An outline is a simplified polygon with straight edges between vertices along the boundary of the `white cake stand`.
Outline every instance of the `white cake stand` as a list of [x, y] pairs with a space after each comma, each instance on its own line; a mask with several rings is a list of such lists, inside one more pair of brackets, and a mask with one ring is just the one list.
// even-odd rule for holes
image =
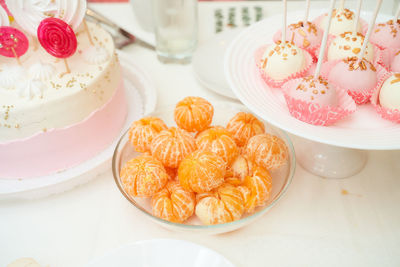
[[126, 121], [119, 135], [115, 137], [115, 141], [103, 151], [93, 158], [77, 166], [57, 174], [29, 179], [12, 180], [4, 179], [0, 179], [0, 200], [27, 199], [39, 198], [69, 190], [77, 186], [85, 183], [111, 169], [111, 159], [116, 145], [121, 136], [129, 127], [132, 121], [139, 119], [145, 114], [155, 111], [157, 99], [156, 90], [149, 75], [134, 63], [130, 56], [120, 51], [118, 53], [123, 71], [123, 75], [125, 91], [128, 107], [128, 113]]
[[[229, 83], [237, 97], [253, 112], [270, 123], [297, 136], [297, 138], [293, 138], [295, 142], [297, 158], [300, 164], [309, 171], [317, 175], [328, 178], [342, 178], [351, 176], [359, 172], [364, 166], [367, 159], [365, 150], [391, 150], [400, 149], [400, 125], [382, 119], [374, 110], [370, 104], [359, 106], [356, 113], [332, 126], [327, 127], [321, 126], [314, 126], [300, 121], [291, 116], [288, 110], [283, 96], [279, 88], [269, 88], [261, 78], [255, 65], [254, 56], [254, 51], [263, 45], [272, 43], [272, 36], [281, 26], [281, 15], [270, 17], [251, 26], [243, 31], [231, 44], [226, 52], [224, 68]], [[303, 12], [289, 12], [287, 17], [289, 18], [288, 24], [300, 21], [303, 17]], [[310, 10], [310, 17], [316, 17], [328, 11], [326, 10]], [[391, 16], [379, 15], [377, 21], [387, 21]], [[361, 16], [368, 20], [373, 14], [363, 12]]]

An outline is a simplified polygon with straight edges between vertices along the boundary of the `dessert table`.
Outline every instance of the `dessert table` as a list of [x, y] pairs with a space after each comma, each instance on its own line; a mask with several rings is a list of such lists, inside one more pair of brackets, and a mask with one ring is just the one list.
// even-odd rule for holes
[[[85, 266], [92, 260], [115, 248], [131, 242], [156, 238], [169, 238], [187, 240], [210, 248], [221, 254], [237, 266], [400, 266], [400, 214], [398, 206], [400, 199], [400, 151], [369, 151], [367, 164], [361, 172], [347, 179], [325, 179], [312, 175], [298, 165], [292, 184], [282, 200], [264, 216], [249, 226], [230, 233], [212, 236], [174, 232], [164, 229], [148, 220], [123, 197], [116, 186], [110, 170], [88, 183], [66, 192], [40, 199], [25, 201], [0, 201], [0, 266], [5, 266], [16, 258], [33, 257], [43, 266]], [[149, 72], [154, 80], [158, 94], [157, 108], [172, 105], [185, 96], [194, 95], [216, 100], [234, 101], [216, 94], [200, 85], [193, 74], [191, 65], [179, 65], [161, 64], [157, 59], [154, 52], [136, 45], [132, 45], [124, 49], [138, 65]], [[128, 3], [116, 4], [92, 4], [93, 8], [104, 13], [122, 26], [134, 31], [131, 21], [132, 11]], [[200, 43], [209, 37], [203, 17], [209, 16], [210, 10], [229, 5], [241, 5], [245, 3], [212, 3], [206, 2], [199, 5], [200, 19]], [[279, 12], [279, 1], [259, 4], [265, 6], [265, 16]], [[289, 9], [301, 8], [302, 3], [290, 2]], [[315, 1], [315, 7], [324, 7], [324, 1]]]

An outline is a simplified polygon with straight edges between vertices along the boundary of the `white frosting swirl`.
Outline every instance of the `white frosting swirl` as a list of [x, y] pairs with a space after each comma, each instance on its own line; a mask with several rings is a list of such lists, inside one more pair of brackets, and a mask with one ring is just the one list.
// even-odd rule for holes
[[26, 79], [18, 83], [17, 87], [18, 93], [20, 97], [27, 97], [30, 99], [34, 98], [35, 96], [38, 97], [42, 97], [43, 95], [43, 91], [44, 91], [46, 87], [44, 83], [43, 82], [39, 80], [30, 79]]
[[81, 23], [86, 11], [86, 0], [12, 0], [6, 0], [7, 7], [13, 15], [14, 19], [20, 26], [23, 29], [33, 36], [36, 36], [38, 26], [42, 20], [48, 17], [54, 17], [62, 19], [71, 26], [75, 31]]
[[53, 75], [55, 71], [55, 69], [53, 65], [46, 63], [45, 63], [39, 62], [41, 63], [36, 63], [31, 66], [28, 71], [31, 78], [35, 80], [45, 80], [50, 79]]
[[85, 49], [82, 53], [84, 59], [87, 63], [92, 64], [101, 64], [105, 62], [109, 59], [109, 54], [107, 50], [103, 47], [97, 46], [89, 46], [89, 47]]
[[0, 86], [1, 88], [10, 89], [14, 89], [16, 85], [20, 80], [25, 78], [26, 76], [26, 72], [24, 68], [20, 66], [15, 66], [3, 65], [2, 68], [4, 70], [0, 72]]
[[7, 12], [2, 8], [4, 7], [0, 6], [0, 26], [9, 26], [10, 23], [9, 18]]

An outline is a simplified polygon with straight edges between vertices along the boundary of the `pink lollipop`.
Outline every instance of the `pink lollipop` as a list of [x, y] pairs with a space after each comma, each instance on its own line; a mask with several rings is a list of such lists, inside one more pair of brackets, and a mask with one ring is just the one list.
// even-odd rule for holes
[[63, 58], [66, 67], [67, 73], [71, 73], [67, 63], [66, 59], [74, 54], [77, 48], [77, 40], [75, 34], [73, 30], [67, 23], [60, 19], [56, 18], [47, 18], [42, 20], [38, 27], [37, 32], [37, 36], [40, 43], [45, 50], [50, 54], [55, 57], [59, 58]]
[[0, 55], [8, 57], [15, 57], [19, 65], [21, 65], [19, 57], [26, 53], [29, 46], [29, 42], [27, 38], [24, 33], [15, 28], [7, 26], [2, 26], [0, 29]]

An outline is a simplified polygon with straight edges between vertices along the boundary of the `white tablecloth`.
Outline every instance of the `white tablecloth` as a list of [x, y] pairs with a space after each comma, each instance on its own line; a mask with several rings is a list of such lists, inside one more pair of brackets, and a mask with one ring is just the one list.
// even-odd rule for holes
[[[351, 178], [340, 180], [327, 180], [312, 175], [298, 166], [293, 182], [284, 198], [266, 215], [254, 223], [240, 230], [231, 233], [215, 236], [190, 235], [168, 231], [151, 222], [123, 198], [115, 185], [110, 171], [87, 184], [65, 193], [33, 201], [0, 202], [0, 266], [5, 266], [13, 260], [22, 257], [33, 257], [44, 266], [59, 267], [74, 267], [85, 266], [90, 260], [126, 243], [153, 238], [169, 238], [182, 239], [198, 243], [216, 250], [238, 266], [400, 266], [400, 151], [386, 152], [369, 152], [368, 163], [362, 172]], [[136, 46], [131, 46], [125, 50], [130, 53], [136, 62], [151, 72], [157, 87], [159, 96], [158, 107], [174, 104], [183, 97], [189, 95], [196, 95], [215, 100], [225, 99], [201, 87], [194, 78], [190, 65], [163, 65], [158, 62], [153, 52]], [[129, 26], [131, 10], [127, 4], [95, 5], [100, 10], [105, 10], [123, 25]], [[213, 4], [208, 3], [200, 6], [200, 13]], [[268, 6], [271, 13], [278, 8], [276, 3]], [[345, 189], [349, 194], [342, 194]]]

